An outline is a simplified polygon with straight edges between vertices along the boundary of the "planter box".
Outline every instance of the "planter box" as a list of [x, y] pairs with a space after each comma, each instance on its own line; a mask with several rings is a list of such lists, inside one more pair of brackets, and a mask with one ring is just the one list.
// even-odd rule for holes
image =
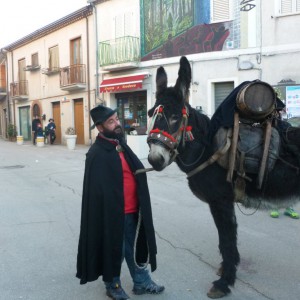
[[65, 135], [66, 143], [67, 141], [67, 146], [69, 150], [73, 150], [75, 149], [76, 143], [77, 135]]

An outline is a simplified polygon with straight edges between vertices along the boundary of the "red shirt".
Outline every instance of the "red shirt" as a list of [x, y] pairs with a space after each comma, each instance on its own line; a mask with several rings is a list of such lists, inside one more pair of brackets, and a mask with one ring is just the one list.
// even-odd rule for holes
[[124, 202], [125, 214], [132, 213], [134, 213], [138, 211], [138, 202], [137, 193], [136, 182], [135, 177], [130, 168], [124, 156], [123, 152], [119, 152], [120, 158], [121, 158], [123, 173], [123, 177], [124, 197]]

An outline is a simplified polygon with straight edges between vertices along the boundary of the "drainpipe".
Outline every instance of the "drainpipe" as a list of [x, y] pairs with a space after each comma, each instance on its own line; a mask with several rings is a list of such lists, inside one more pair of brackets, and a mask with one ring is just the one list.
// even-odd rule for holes
[[7, 111], [7, 119], [9, 125], [11, 121], [10, 111], [9, 94], [9, 85], [8, 68], [8, 59], [7, 52], [9, 51], [4, 48], [3, 49], [2, 47], [1, 52], [5, 57], [5, 65], [6, 87], [6, 93]]
[[95, 97], [95, 102], [96, 104], [96, 100], [99, 99], [99, 55], [98, 46], [99, 48], [98, 41], [98, 21], [97, 10], [97, 6], [94, 4], [98, 1], [96, 0], [87, 0], [87, 4], [88, 3], [93, 7], [94, 13], [94, 19], [95, 37], [96, 49], [95, 53], [96, 57], [96, 78]]
[[[11, 55], [12, 69], [12, 80], [13, 84], [15, 82], [14, 79], [14, 64], [13, 51], [11, 51]], [[15, 101], [16, 100], [12, 99], [13, 105], [13, 125], [16, 126], [16, 121], [15, 106]]]
[[89, 137], [89, 141], [90, 145], [92, 144], [91, 133], [91, 127], [90, 112], [91, 108], [90, 101], [91, 103], [90, 88], [90, 68], [89, 45], [89, 29], [88, 16], [86, 16], [86, 27], [87, 45], [87, 74], [88, 80], [87, 78], [88, 88], [88, 123]]

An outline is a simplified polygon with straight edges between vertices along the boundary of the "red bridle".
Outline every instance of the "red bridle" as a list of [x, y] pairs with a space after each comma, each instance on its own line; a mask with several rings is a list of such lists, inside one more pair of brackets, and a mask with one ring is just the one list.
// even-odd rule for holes
[[[158, 128], [153, 129], [154, 125], [155, 125], [155, 121], [158, 116], [162, 117], [163, 116], [165, 117], [163, 110], [163, 106], [159, 105], [155, 110], [153, 114], [151, 122], [149, 127], [149, 131], [147, 141], [149, 143], [157, 141], [161, 143], [167, 147], [171, 152], [175, 152], [179, 145], [182, 140], [183, 144], [183, 147], [186, 140], [193, 141], [193, 137], [191, 132], [192, 128], [191, 126], [187, 126], [188, 120], [188, 109], [185, 105], [182, 110], [182, 117], [180, 125], [177, 131], [172, 135], [165, 131]], [[166, 118], [167, 124], [168, 122]]]

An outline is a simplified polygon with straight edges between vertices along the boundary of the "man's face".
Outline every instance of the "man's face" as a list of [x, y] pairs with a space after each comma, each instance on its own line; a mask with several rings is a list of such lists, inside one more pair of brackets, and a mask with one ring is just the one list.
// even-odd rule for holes
[[104, 135], [105, 137], [110, 138], [119, 139], [124, 137], [123, 131], [121, 126], [120, 125], [120, 121], [117, 115], [117, 113], [115, 113], [103, 123], [97, 126], [98, 131]]

